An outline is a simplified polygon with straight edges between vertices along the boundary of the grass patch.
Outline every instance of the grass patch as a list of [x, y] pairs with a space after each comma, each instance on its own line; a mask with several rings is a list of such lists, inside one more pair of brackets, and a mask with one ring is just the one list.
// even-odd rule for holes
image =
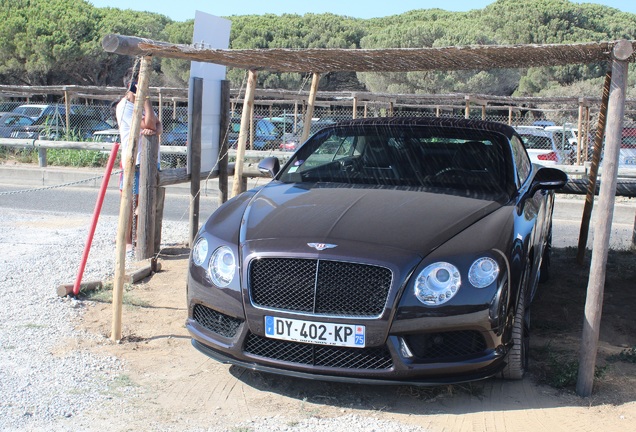
[[21, 327], [29, 329], [42, 329], [47, 327], [46, 325], [40, 324], [30, 323], [28, 323], [21, 326]]
[[[93, 150], [51, 149], [47, 149], [47, 165], [52, 166], [91, 167], [105, 167], [109, 158], [109, 154], [101, 151]], [[0, 146], [0, 161], [14, 160], [19, 163], [38, 164], [38, 150], [22, 148], [13, 148]]]
[[607, 360], [611, 362], [619, 362], [617, 361], [629, 363], [636, 364], [636, 347], [632, 347], [630, 348], [624, 349], [621, 353], [608, 356]]
[[[106, 303], [112, 303], [113, 295], [113, 286], [112, 282], [107, 283], [100, 289], [83, 293], [85, 299], [97, 302]], [[129, 284], [125, 284], [123, 293], [122, 304], [134, 307], [149, 307], [149, 302], [139, 299], [134, 296], [132, 285]]]
[[88, 150], [53, 149], [47, 149], [47, 164], [55, 166], [90, 167], [105, 167], [110, 156], [102, 151]]
[[[539, 361], [539, 367], [537, 368], [540, 372], [539, 381], [552, 387], [558, 389], [575, 388], [578, 377], [579, 362], [574, 353], [551, 350], [549, 343], [545, 347], [534, 350], [545, 361]], [[595, 366], [594, 379], [602, 379], [608, 369], [608, 366]]]

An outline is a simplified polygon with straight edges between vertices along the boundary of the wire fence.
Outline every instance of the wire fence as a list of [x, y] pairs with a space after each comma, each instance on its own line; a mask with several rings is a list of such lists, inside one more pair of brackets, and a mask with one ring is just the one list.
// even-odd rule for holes
[[[566, 106], [547, 103], [537, 108], [492, 106], [394, 106], [390, 103], [370, 102], [353, 107], [353, 102], [348, 106], [322, 103], [314, 108], [311, 133], [336, 122], [355, 118], [392, 116], [469, 118], [500, 122], [514, 126], [522, 137], [532, 160], [538, 163], [564, 165], [581, 163], [590, 160], [598, 117], [598, 110], [586, 109], [579, 123], [579, 106]], [[0, 101], [0, 138], [17, 138], [80, 141], [115, 142], [119, 140], [113, 102], [97, 101], [91, 104], [71, 104], [67, 114], [65, 103], [33, 102], [15, 99], [8, 101]], [[272, 101], [256, 100], [248, 138], [248, 149], [294, 151], [301, 143], [305, 108], [302, 101]], [[154, 106], [163, 124], [163, 133], [160, 137], [160, 144], [170, 146], [187, 146], [188, 114], [187, 102], [170, 102]], [[625, 117], [620, 162], [620, 166], [636, 168], [636, 121]], [[239, 100], [232, 104], [229, 128], [226, 132], [230, 148], [235, 147], [238, 140], [243, 103]], [[161, 154], [162, 169], [186, 166], [186, 154]], [[0, 153], [10, 151], [0, 146]], [[579, 124], [582, 131], [579, 144]], [[45, 100], [55, 100], [52, 95]]]

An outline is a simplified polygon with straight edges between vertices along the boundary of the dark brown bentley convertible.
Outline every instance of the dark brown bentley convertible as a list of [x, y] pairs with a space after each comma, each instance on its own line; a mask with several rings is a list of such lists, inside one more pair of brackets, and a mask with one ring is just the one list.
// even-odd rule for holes
[[220, 207], [200, 230], [193, 246], [189, 267], [187, 327], [198, 350], [220, 361], [262, 371], [307, 378], [352, 382], [437, 384], [474, 380], [496, 375], [512, 379], [522, 378], [526, 368], [531, 302], [540, 279], [548, 278], [551, 242], [551, 219], [555, 190], [568, 182], [564, 172], [531, 164], [521, 140], [511, 126], [481, 121], [444, 119], [381, 118], [340, 122], [313, 135], [281, 169], [276, 158], [265, 158], [258, 167], [274, 178], [267, 185], [241, 194]]

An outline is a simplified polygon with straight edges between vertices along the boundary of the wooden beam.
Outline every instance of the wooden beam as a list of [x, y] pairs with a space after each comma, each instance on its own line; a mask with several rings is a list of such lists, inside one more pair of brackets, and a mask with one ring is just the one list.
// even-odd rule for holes
[[241, 191], [242, 174], [243, 162], [249, 129], [250, 113], [252, 110], [257, 79], [257, 72], [253, 70], [249, 70], [248, 78], [241, 119], [240, 130], [237, 145], [236, 166], [233, 179], [233, 185], [231, 197], [237, 196]]
[[133, 197], [132, 188], [135, 171], [135, 162], [139, 141], [142, 113], [144, 100], [148, 90], [149, 78], [151, 70], [151, 57], [146, 56], [142, 58], [130, 132], [129, 139], [126, 150], [122, 156], [124, 172], [119, 214], [116, 242], [116, 254], [115, 273], [113, 285], [113, 310], [111, 338], [115, 342], [121, 340], [122, 306], [126, 253], [126, 234], [130, 228], [129, 213], [132, 207]]
[[191, 197], [189, 217], [189, 226], [190, 230], [188, 240], [190, 248], [193, 246], [193, 242], [199, 228], [199, 209], [200, 187], [201, 157], [201, 136], [203, 93], [203, 79], [196, 77], [190, 77], [190, 87], [188, 108], [189, 112], [188, 133], [190, 150], [188, 154], [188, 164], [191, 173], [190, 192]]
[[308, 104], [304, 119], [303, 131], [301, 139], [301, 143], [304, 143], [308, 138], [310, 134], [315, 103], [320, 77], [320, 73], [313, 73], [312, 81], [308, 100]]
[[608, 106], [606, 140], [606, 146], [603, 159], [603, 171], [599, 197], [599, 204], [593, 246], [591, 265], [586, 297], [585, 312], [576, 391], [581, 397], [588, 397], [592, 394], [602, 311], [605, 277], [616, 189], [619, 155], [621, 144], [628, 71], [628, 60], [634, 51], [632, 44], [625, 40], [621, 40], [615, 45], [613, 51], [612, 74]]
[[599, 118], [595, 137], [593, 154], [590, 169], [588, 176], [588, 186], [581, 224], [579, 236], [577, 256], [577, 262], [583, 266], [585, 256], [591, 217], [596, 189], [598, 172], [602, 150], [607, 120], [607, 113], [612, 73], [610, 69], [606, 75], [603, 90], [602, 100], [599, 113]]

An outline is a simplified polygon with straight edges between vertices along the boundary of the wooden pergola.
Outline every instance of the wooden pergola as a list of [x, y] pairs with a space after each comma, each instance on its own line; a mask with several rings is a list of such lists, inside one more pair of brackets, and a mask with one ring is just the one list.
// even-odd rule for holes
[[[605, 134], [604, 170], [599, 197], [598, 221], [595, 231], [581, 347], [577, 391], [582, 396], [591, 396], [598, 343], [607, 258], [617, 179], [619, 154], [625, 105], [628, 64], [636, 60], [636, 42], [627, 40], [570, 44], [528, 45], [489, 45], [434, 48], [344, 49], [284, 49], [228, 50], [211, 49], [203, 44], [185, 45], [156, 41], [129, 36], [107, 35], [101, 43], [105, 51], [132, 56], [156, 56], [217, 64], [249, 70], [237, 150], [237, 162], [244, 159], [250, 113], [253, 106], [258, 70], [305, 73], [311, 72], [313, 76], [304, 123], [303, 142], [308, 136], [321, 72], [389, 72], [475, 70], [539, 67], [606, 62], [609, 66], [601, 104], [599, 126], [596, 136], [585, 214], [591, 214], [603, 139]], [[242, 163], [236, 163], [232, 195], [240, 193], [242, 173]]]

